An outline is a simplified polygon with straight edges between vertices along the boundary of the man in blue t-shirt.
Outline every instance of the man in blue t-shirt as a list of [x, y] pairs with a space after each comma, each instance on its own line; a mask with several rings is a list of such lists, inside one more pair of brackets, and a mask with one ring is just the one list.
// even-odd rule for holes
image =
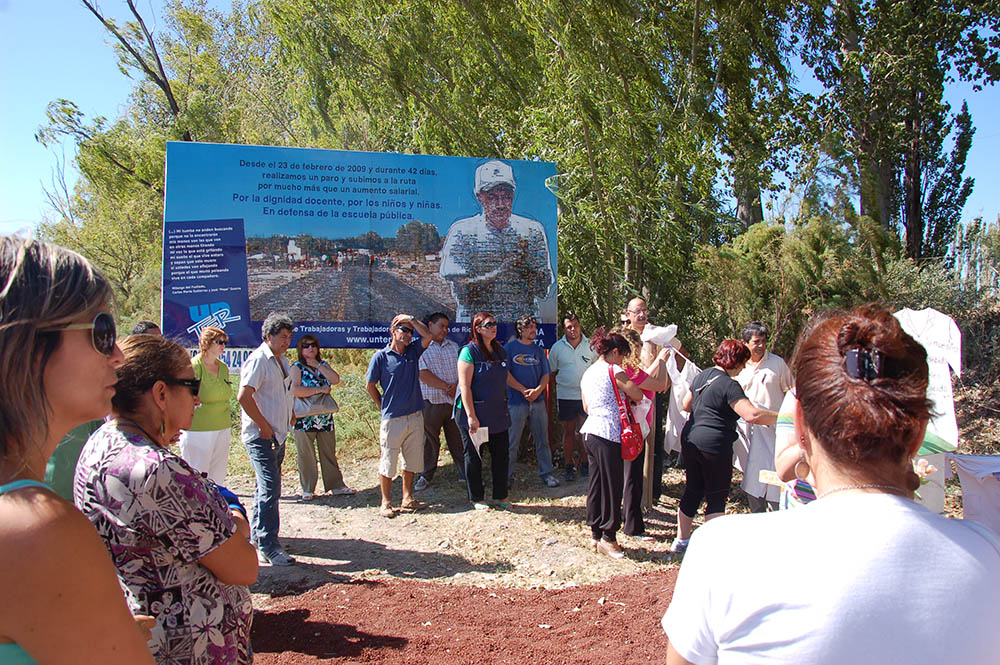
[[511, 421], [509, 433], [509, 458], [508, 487], [512, 481], [521, 437], [526, 421], [530, 421], [539, 467], [540, 478], [549, 487], [559, 487], [559, 481], [552, 475], [553, 466], [548, 438], [548, 416], [544, 394], [550, 380], [550, 369], [544, 349], [535, 344], [538, 328], [538, 321], [533, 315], [526, 314], [519, 317], [516, 322], [517, 339], [509, 342], [504, 347], [507, 354], [509, 371], [508, 386], [508, 405]]
[[[379, 479], [381, 494], [380, 516], [390, 518], [396, 514], [391, 501], [391, 483], [396, 474], [398, 457], [402, 453], [402, 509], [414, 511], [427, 506], [413, 497], [414, 474], [423, 471], [423, 401], [419, 383], [419, 358], [432, 339], [431, 333], [425, 324], [409, 314], [397, 314], [390, 324], [390, 343], [372, 356], [366, 378], [366, 390], [374, 402], [381, 409]], [[415, 329], [421, 335], [419, 340], [413, 339]]]

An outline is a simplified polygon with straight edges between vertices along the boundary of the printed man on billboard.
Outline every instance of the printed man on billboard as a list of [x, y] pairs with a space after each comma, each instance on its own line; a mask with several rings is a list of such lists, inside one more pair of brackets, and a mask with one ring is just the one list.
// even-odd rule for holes
[[482, 207], [481, 214], [455, 221], [448, 232], [442, 251], [440, 275], [451, 284], [456, 303], [457, 321], [469, 321], [472, 314], [482, 310], [492, 312], [497, 319], [510, 321], [526, 312], [538, 315], [537, 301], [546, 297], [554, 281], [545, 231], [541, 222], [511, 213], [516, 185], [511, 166], [493, 159], [476, 169], [474, 192]]

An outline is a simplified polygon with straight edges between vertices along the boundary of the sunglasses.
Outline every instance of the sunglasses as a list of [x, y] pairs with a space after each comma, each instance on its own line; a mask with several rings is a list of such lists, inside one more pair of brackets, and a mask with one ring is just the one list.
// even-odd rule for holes
[[411, 328], [403, 326], [397, 326], [396, 330], [398, 330], [406, 334], [413, 334], [414, 330]]
[[494, 321], [490, 321], [479, 325], [478, 327], [483, 328], [491, 329], [497, 327], [497, 323]]
[[221, 339], [217, 339], [213, 341], [215, 342], [214, 343], [219, 345], [221, 346], [225, 346], [229, 343], [227, 342], [229, 341]]
[[319, 347], [318, 343], [312, 342], [305, 342], [301, 345], [303, 349], [310, 348], [319, 348]]
[[189, 389], [193, 396], [197, 397], [200, 390], [201, 380], [196, 378], [188, 379], [170, 378], [163, 381], [169, 385], [178, 385], [183, 386]]
[[42, 329], [43, 333], [62, 330], [91, 330], [91, 339], [94, 349], [99, 353], [110, 358], [114, 354], [117, 335], [114, 318], [108, 312], [99, 312], [91, 323], [81, 323]]

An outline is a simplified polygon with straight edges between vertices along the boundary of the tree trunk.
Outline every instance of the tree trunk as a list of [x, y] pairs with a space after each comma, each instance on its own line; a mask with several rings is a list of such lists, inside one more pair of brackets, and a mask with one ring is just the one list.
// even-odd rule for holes
[[911, 100], [912, 104], [909, 117], [906, 122], [906, 128], [909, 136], [907, 153], [905, 157], [903, 183], [904, 205], [904, 224], [906, 232], [906, 256], [912, 259], [918, 259], [922, 256], [924, 229], [922, 202], [922, 193], [921, 170], [922, 166], [921, 143], [922, 126], [919, 111], [919, 93], [914, 93]]
[[755, 224], [763, 221], [763, 216], [761, 198], [761, 192], [759, 186], [753, 185], [737, 185], [737, 219], [741, 226], [744, 230]]

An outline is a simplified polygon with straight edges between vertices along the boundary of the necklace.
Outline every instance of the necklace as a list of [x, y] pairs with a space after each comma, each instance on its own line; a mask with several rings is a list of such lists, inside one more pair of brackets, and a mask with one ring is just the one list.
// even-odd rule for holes
[[829, 494], [843, 491], [863, 489], [882, 489], [891, 491], [905, 496], [908, 492], [897, 486], [882, 484], [857, 484], [855, 485], [842, 486], [829, 489], [819, 494], [816, 498], [821, 499]]
[[117, 423], [127, 426], [132, 427], [138, 430], [152, 443], [158, 446], [163, 447], [159, 440], [154, 438], [142, 427], [133, 421], [122, 418], [117, 418]]

